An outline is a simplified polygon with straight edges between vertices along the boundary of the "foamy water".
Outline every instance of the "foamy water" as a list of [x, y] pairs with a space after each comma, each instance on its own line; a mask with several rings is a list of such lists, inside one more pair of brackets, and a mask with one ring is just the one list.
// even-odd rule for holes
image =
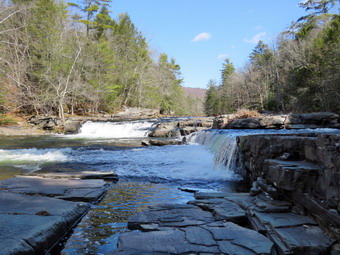
[[64, 162], [68, 160], [67, 153], [71, 149], [39, 149], [33, 148], [31, 149], [24, 149], [0, 150], [0, 163], [12, 163], [14, 164], [19, 163], [42, 162], [40, 163], [49, 162]]
[[119, 122], [93, 122], [89, 121], [84, 123], [80, 130], [79, 134], [73, 136], [73, 137], [90, 138], [136, 138], [147, 137], [152, 128], [155, 124], [155, 122], [149, 121], [141, 121]]

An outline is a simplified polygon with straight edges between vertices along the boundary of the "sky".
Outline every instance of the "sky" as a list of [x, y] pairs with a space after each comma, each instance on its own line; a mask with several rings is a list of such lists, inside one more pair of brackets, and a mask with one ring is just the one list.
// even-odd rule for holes
[[119, 13], [128, 13], [133, 22], [146, 38], [149, 43], [150, 49], [159, 54], [164, 52], [170, 57], [174, 58], [181, 68], [182, 76], [184, 80], [183, 85], [187, 87], [206, 88], [210, 79], [220, 82], [220, 70], [225, 59], [229, 58], [236, 68], [241, 68], [246, 62], [250, 54], [260, 39], [271, 46], [279, 33], [287, 29], [293, 21], [306, 14], [297, 4], [302, 0], [112, 0], [111, 6], [112, 16], [117, 17]]

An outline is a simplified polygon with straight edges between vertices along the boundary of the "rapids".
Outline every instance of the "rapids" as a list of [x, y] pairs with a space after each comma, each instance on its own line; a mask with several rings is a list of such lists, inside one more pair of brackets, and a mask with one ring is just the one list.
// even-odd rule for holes
[[[236, 136], [266, 133], [303, 133], [309, 130], [290, 131], [284, 130], [211, 130], [194, 133], [186, 137], [189, 144], [157, 147], [140, 147], [141, 142], [155, 126], [156, 122], [151, 120], [143, 121], [109, 122], [86, 122], [81, 128], [78, 135], [61, 135], [37, 137], [23, 137], [19, 138], [3, 137], [0, 142], [0, 179], [9, 178], [15, 175], [34, 171], [83, 170], [92, 170], [96, 171], [111, 170], [116, 172], [120, 179], [118, 183], [112, 185], [104, 199], [94, 207], [83, 219], [63, 245], [53, 254], [102, 254], [114, 250], [118, 237], [125, 230], [128, 217], [148, 206], [167, 202], [176, 203], [184, 203], [193, 198], [192, 194], [181, 190], [228, 191], [236, 192], [245, 190], [239, 176], [234, 173], [239, 166], [237, 154]], [[313, 132], [324, 132], [324, 130], [313, 130]]]

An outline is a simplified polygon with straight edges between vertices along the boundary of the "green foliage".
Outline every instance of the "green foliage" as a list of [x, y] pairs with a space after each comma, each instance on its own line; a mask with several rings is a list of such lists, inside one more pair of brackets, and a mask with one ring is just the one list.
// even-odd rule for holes
[[11, 117], [4, 114], [0, 114], [0, 126], [12, 125], [17, 123], [16, 120]]
[[299, 4], [310, 13], [300, 18], [291, 27], [290, 31], [283, 32], [277, 41], [277, 46], [272, 48], [260, 41], [249, 56], [249, 62], [238, 73], [227, 72], [230, 61], [225, 62], [221, 71], [222, 81], [220, 86], [210, 84], [205, 102], [206, 114], [213, 115], [227, 113], [241, 108], [254, 109], [262, 111], [309, 112], [318, 111], [331, 111], [340, 112], [340, 34], [340, 16], [329, 12], [336, 5], [336, 1], [328, 0], [309, 0]]
[[227, 83], [228, 78], [235, 72], [235, 68], [233, 64], [231, 63], [230, 58], [229, 60], [228, 57], [222, 65], [221, 75], [222, 83], [223, 84]]
[[[21, 110], [22, 112], [39, 114], [43, 113], [58, 114], [64, 120], [64, 113], [108, 111], [113, 112], [125, 106], [156, 108], [185, 115], [190, 110], [188, 100], [184, 95], [181, 85], [182, 81], [179, 66], [174, 59], [162, 54], [159, 61], [153, 61], [146, 39], [137, 29], [127, 14], [120, 14], [117, 20], [112, 18], [108, 9], [109, 0], [85, 0], [81, 2], [64, 4], [55, 0], [44, 0], [28, 1], [16, 0], [7, 11], [15, 11], [17, 7], [25, 10], [14, 15], [3, 24], [5, 28], [0, 27], [0, 51], [6, 61], [0, 64], [1, 75], [0, 82], [6, 85], [0, 88], [0, 99], [1, 111]], [[76, 8], [82, 11], [81, 16], [66, 8]], [[1, 33], [2, 30], [15, 31], [15, 33]], [[7, 13], [0, 12], [0, 18]], [[1, 41], [12, 42], [4, 45]], [[82, 31], [86, 26], [86, 32]]]

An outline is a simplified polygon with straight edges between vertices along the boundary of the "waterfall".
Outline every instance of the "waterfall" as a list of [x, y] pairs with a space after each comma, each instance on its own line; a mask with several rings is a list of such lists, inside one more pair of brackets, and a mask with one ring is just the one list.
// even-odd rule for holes
[[236, 138], [240, 136], [262, 134], [296, 134], [313, 133], [336, 132], [339, 130], [335, 129], [323, 128], [321, 129], [309, 129], [289, 130], [283, 129], [279, 130], [263, 129], [241, 129], [237, 130], [233, 129], [217, 130], [209, 130], [198, 132], [192, 134], [187, 137], [187, 141], [190, 143], [197, 143], [203, 145], [214, 154], [214, 161], [215, 165], [220, 167], [225, 168], [229, 171], [236, 173], [242, 168], [242, 160], [240, 160], [241, 155], [238, 151], [237, 143]]
[[237, 157], [238, 151], [237, 147], [236, 138], [239, 134], [237, 132], [225, 133], [213, 131], [205, 131], [199, 132], [194, 133], [188, 137], [188, 143], [197, 143], [203, 145], [214, 154], [214, 162], [216, 166], [221, 167], [225, 167], [229, 171], [234, 172], [237, 168]]
[[78, 137], [93, 138], [138, 138], [147, 137], [149, 133], [155, 124], [155, 121], [135, 121], [113, 122], [95, 122], [89, 121], [84, 123], [80, 130], [79, 134], [75, 135]]

